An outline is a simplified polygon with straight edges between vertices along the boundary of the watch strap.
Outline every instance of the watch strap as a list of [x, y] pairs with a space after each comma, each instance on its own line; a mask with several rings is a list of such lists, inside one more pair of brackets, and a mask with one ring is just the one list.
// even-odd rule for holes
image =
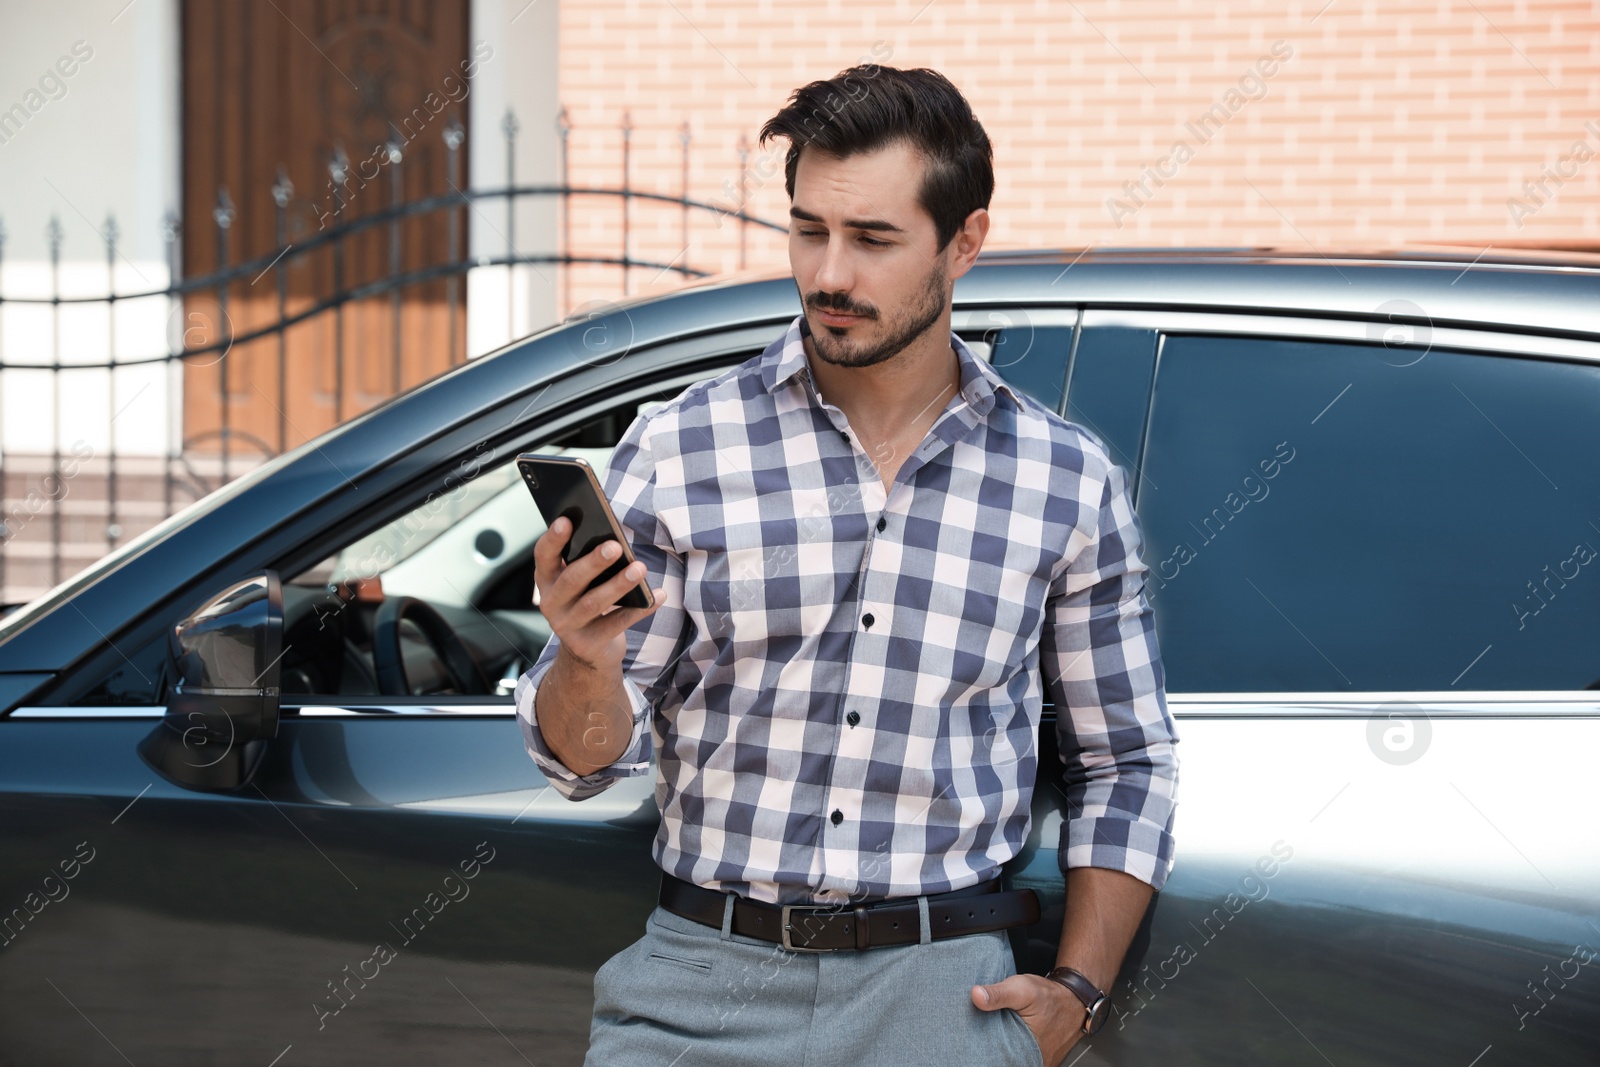
[[1082, 1028], [1085, 1034], [1094, 1034], [1104, 1022], [1107, 1015], [1107, 995], [1102, 991], [1085, 975], [1071, 967], [1057, 966], [1044, 976], [1068, 989], [1082, 1004], [1087, 1014]]

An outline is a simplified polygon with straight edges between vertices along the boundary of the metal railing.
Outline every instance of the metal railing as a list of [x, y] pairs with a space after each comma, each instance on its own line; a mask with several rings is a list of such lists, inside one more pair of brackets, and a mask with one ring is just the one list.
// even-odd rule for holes
[[[404, 147], [395, 140], [385, 147], [390, 174], [387, 204], [304, 237], [291, 233], [295, 191], [282, 167], [272, 188], [276, 251], [233, 262], [233, 228], [239, 214], [227, 188], [220, 189], [211, 217], [218, 270], [182, 277], [179, 219], [169, 213], [163, 229], [168, 285], [139, 291], [117, 291], [120, 227], [110, 216], [98, 234], [105, 252], [107, 287], [99, 296], [64, 295], [61, 281], [63, 229], [55, 216], [47, 227], [49, 294], [13, 297], [0, 290], [0, 345], [6, 336], [6, 317], [30, 306], [49, 315], [49, 352], [14, 353], [0, 348], [0, 413], [10, 375], [49, 373], [49, 451], [0, 450], [0, 604], [17, 604], [43, 592], [109, 550], [258, 463], [291, 447], [289, 331], [308, 322], [332, 319], [333, 423], [360, 413], [350, 403], [346, 356], [362, 339], [347, 337], [346, 311], [354, 302], [389, 301], [389, 387], [384, 397], [400, 390], [406, 340], [400, 319], [406, 291], [444, 282], [450, 365], [465, 361], [463, 275], [482, 268], [506, 268], [509, 337], [517, 267], [552, 265], [563, 268], [558, 318], [572, 312], [573, 266], [617, 267], [616, 288], [627, 296], [635, 269], [693, 279], [710, 273], [687, 264], [692, 219], [710, 216], [738, 224], [739, 267], [744, 267], [749, 230], [787, 231], [785, 226], [746, 213], [743, 198], [746, 148], [739, 147], [741, 204], [731, 208], [689, 197], [689, 124], [678, 133], [682, 163], [678, 196], [638, 189], [633, 185], [630, 118], [621, 119], [621, 183], [610, 187], [571, 185], [567, 149], [573, 131], [563, 109], [559, 118], [559, 182], [519, 185], [515, 168], [518, 122], [509, 111], [501, 125], [507, 154], [503, 186], [461, 189], [464, 129], [454, 121], [439, 132], [447, 155], [448, 192], [407, 201], [400, 198]], [[168, 395], [166, 442], [157, 455], [118, 455], [116, 372], [151, 365], [165, 366]], [[266, 437], [234, 423], [233, 362], [265, 347], [276, 363], [277, 425]], [[96, 372], [107, 376], [104, 450], [76, 444], [64, 452], [61, 433], [65, 376]], [[615, 254], [576, 252], [572, 241], [573, 196], [621, 202], [620, 250]], [[121, 356], [118, 351], [118, 309], [142, 301], [166, 301], [165, 350]], [[633, 254], [636, 205], [677, 211], [683, 252], [667, 263]], [[103, 306], [107, 323], [104, 360], [63, 360], [62, 315], [83, 306]], [[529, 253], [516, 246], [516, 204], [551, 198], [556, 200], [559, 251]], [[216, 427], [186, 427], [180, 368], [217, 366]], [[275, 315], [236, 332], [229, 311], [230, 292], [270, 276]], [[405, 221], [444, 217], [446, 236], [443, 258], [406, 268]], [[494, 202], [503, 205], [503, 247], [469, 254], [466, 215]], [[386, 270], [352, 283], [346, 253], [353, 239], [385, 237]], [[331, 282], [320, 295], [291, 307], [290, 272], [315, 257], [331, 270]], [[349, 160], [340, 149], [327, 166], [337, 210], [316, 210], [319, 224], [343, 214], [351, 181]], [[216, 310], [216, 330], [186, 331], [184, 309], [199, 299]], [[4, 266], [6, 231], [0, 219], [0, 267]], [[358, 399], [375, 403], [369, 389]]]

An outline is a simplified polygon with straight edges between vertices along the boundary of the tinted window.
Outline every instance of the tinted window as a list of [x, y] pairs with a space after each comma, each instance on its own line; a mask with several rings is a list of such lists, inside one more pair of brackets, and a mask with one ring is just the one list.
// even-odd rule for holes
[[1139, 506], [1169, 687], [1175, 691], [1584, 689], [1600, 677], [1600, 366], [1415, 348], [1170, 335], [1159, 356]]
[[1115, 327], [1085, 329], [1073, 361], [1067, 418], [1093, 431], [1106, 445], [1113, 460], [1131, 472], [1141, 467], [1145, 408], [1149, 397], [1159, 337], [1156, 331]]
[[1003, 380], [1018, 390], [1030, 395], [1052, 411], [1061, 411], [1067, 363], [1074, 330], [1069, 326], [1035, 324], [1025, 311], [1018, 309], [992, 309], [973, 313], [962, 333], [963, 340], [982, 358], [987, 360]]

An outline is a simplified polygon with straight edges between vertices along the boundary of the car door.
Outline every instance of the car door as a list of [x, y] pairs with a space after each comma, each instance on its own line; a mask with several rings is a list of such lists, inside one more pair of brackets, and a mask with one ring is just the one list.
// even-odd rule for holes
[[[527, 755], [506, 687], [484, 696], [383, 694], [359, 668], [370, 650], [372, 609], [388, 576], [392, 594], [430, 599], [491, 670], [491, 687], [536, 655], [546, 633], [528, 602], [537, 511], [523, 489], [500, 477], [521, 449], [578, 449], [599, 462], [637, 411], [750, 354], [772, 333], [766, 326], [668, 344], [662, 352], [568, 377], [558, 405], [520, 397], [444, 434], [420, 432], [408, 468], [380, 498], [353, 485], [284, 535], [243, 552], [201, 590], [206, 596], [254, 573], [276, 572], [288, 614], [283, 638], [281, 724], [252, 780], [234, 792], [197, 792], [161, 777], [136, 752], [162, 716], [168, 619], [146, 643], [118, 649], [118, 667], [65, 702], [37, 701], [0, 720], [0, 817], [6, 825], [0, 955], [0, 1063], [458, 1063], [466, 1059], [578, 1063], [586, 1050], [593, 970], [641, 932], [657, 878], [649, 853], [656, 822], [651, 780], [644, 777], [578, 806], [551, 791]], [[349, 604], [330, 614], [324, 565], [384, 539], [403, 548], [378, 573], [337, 575]], [[403, 655], [417, 689], [449, 688], [429, 681], [436, 657], [416, 633], [402, 634]], [[356, 664], [322, 674], [329, 632]], [[144, 693], [142, 704], [112, 704], [116, 694]]]
[[1600, 343], [1462, 329], [1279, 317], [1087, 309], [1069, 388], [1069, 415], [1095, 428], [1137, 476], [1137, 506], [1182, 764], [1176, 865], [1116, 983], [1114, 1017], [1079, 1063], [1593, 1064], [1600, 1055], [1600, 986], [1592, 967], [1600, 937], [1600, 851], [1593, 842], [1597, 805], [1581, 766], [1600, 743], [1600, 423]]

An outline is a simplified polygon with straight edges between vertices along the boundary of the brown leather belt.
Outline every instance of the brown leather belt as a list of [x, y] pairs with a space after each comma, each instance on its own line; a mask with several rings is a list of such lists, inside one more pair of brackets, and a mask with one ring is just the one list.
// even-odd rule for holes
[[[778, 905], [737, 897], [733, 906], [732, 933], [782, 945], [785, 950], [821, 952], [919, 943], [921, 930], [918, 897], [904, 898], [868, 904], [818, 905]], [[1033, 890], [1001, 891], [998, 879], [964, 889], [927, 897], [931, 939], [936, 940], [1033, 924], [1040, 919], [1040, 906]], [[721, 931], [727, 895], [664, 874], [658, 903], [672, 913]]]

